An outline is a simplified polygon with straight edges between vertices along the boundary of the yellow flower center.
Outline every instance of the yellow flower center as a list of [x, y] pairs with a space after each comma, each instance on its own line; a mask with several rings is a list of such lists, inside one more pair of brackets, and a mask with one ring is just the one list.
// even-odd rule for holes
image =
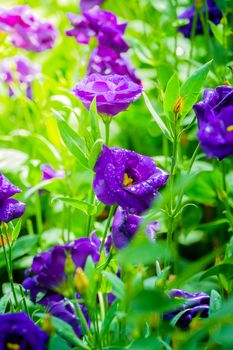
[[19, 350], [20, 349], [20, 345], [16, 343], [7, 343], [6, 346], [7, 349], [10, 350]]
[[233, 125], [229, 125], [226, 130], [228, 131], [226, 132], [230, 132], [233, 131]]
[[124, 187], [131, 186], [133, 183], [133, 179], [130, 177], [129, 177], [127, 173], [124, 173], [123, 185]]

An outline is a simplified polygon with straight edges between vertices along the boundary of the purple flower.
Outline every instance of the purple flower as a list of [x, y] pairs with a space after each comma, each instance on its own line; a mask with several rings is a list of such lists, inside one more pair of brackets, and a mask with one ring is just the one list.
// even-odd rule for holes
[[[193, 5], [185, 10], [179, 17], [179, 19], [187, 19], [190, 21], [187, 24], [180, 26], [178, 30], [182, 33], [185, 37], [190, 38], [191, 36], [193, 21], [195, 10], [195, 5]], [[208, 14], [209, 20], [215, 24], [217, 25], [220, 21], [222, 17], [221, 11], [219, 9], [216, 5], [214, 0], [207, 0]], [[203, 28], [200, 17], [198, 14], [196, 28], [195, 35], [203, 34]], [[202, 12], [205, 17], [205, 9], [202, 5], [202, 9], [199, 10], [202, 11]], [[210, 34], [212, 34], [212, 32], [210, 29]]]
[[16, 313], [0, 315], [0, 349], [4, 349], [35, 350], [46, 350], [47, 348], [48, 335], [37, 326], [34, 323], [25, 313], [21, 312], [22, 313]]
[[[81, 337], [83, 334], [76, 312], [75, 308], [72, 302], [68, 299], [58, 294], [52, 294], [44, 297], [38, 302], [39, 304], [44, 305], [47, 310], [51, 315], [59, 318], [65, 322], [71, 325], [77, 335], [77, 336]], [[82, 311], [85, 316], [88, 323], [89, 323], [89, 320], [86, 308], [83, 304], [78, 305], [81, 307]]]
[[99, 200], [108, 205], [118, 204], [123, 208], [133, 213], [140, 215], [141, 213], [149, 208], [153, 200], [158, 194], [159, 187], [164, 187], [168, 178], [168, 174], [156, 166], [155, 162], [150, 158], [125, 149], [117, 148], [109, 148], [104, 145], [101, 153], [96, 163], [94, 170], [96, 173], [93, 184], [95, 193]]
[[199, 130], [197, 134], [202, 147], [208, 158], [215, 157], [222, 159], [233, 154], [233, 121], [232, 117], [233, 109], [233, 86], [220, 86], [215, 89], [205, 89], [202, 101], [194, 105], [194, 110], [198, 119], [198, 126]]
[[0, 9], [0, 31], [8, 33], [10, 37], [13, 44], [17, 47], [24, 49], [28, 51], [32, 51], [39, 52], [47, 50], [53, 47], [54, 42], [57, 35], [56, 31], [52, 24], [47, 22], [43, 22], [33, 16], [30, 12], [31, 10], [29, 6], [18, 6], [11, 9]]
[[91, 54], [87, 69], [87, 75], [94, 73], [98, 73], [104, 75], [108, 75], [115, 74], [128, 76], [130, 80], [138, 84], [141, 84], [141, 82], [136, 75], [135, 70], [131, 65], [129, 61], [124, 57], [116, 52], [112, 49], [108, 47], [103, 46], [99, 46], [99, 47], [93, 50]]
[[[91, 239], [92, 241], [96, 246], [99, 252], [101, 246], [102, 240], [103, 239], [101, 239], [97, 236], [95, 232], [94, 231], [91, 235]], [[106, 251], [106, 255], [108, 255], [110, 251], [112, 244], [112, 239], [111, 235], [108, 235], [108, 236], [104, 244], [104, 248], [103, 246], [105, 253]]]
[[[84, 268], [88, 256], [91, 256], [95, 263], [99, 261], [99, 246], [96, 246], [96, 242], [91, 240], [88, 238], [80, 238], [80, 239], [62, 246], [55, 246], [48, 251], [40, 254], [34, 257], [32, 265], [26, 272], [26, 278], [23, 283], [24, 288], [30, 291], [30, 295], [33, 302], [37, 302], [45, 306], [52, 315], [60, 318], [71, 325], [78, 336], [83, 335], [73, 304], [67, 298], [73, 298], [77, 296], [73, 279], [77, 267]], [[89, 320], [85, 305], [79, 304], [88, 322]]]
[[12, 88], [12, 83], [17, 82], [21, 84], [21, 85], [25, 85], [26, 90], [26, 94], [28, 98], [32, 99], [32, 84], [33, 80], [40, 77], [40, 66], [32, 62], [26, 57], [22, 55], [18, 55], [20, 56], [16, 56], [2, 60], [0, 67], [0, 79], [7, 84], [9, 92], [9, 96], [13, 96], [14, 92]]
[[25, 208], [25, 204], [11, 198], [10, 197], [17, 193], [21, 192], [21, 190], [10, 182], [4, 175], [0, 173], [0, 222], [8, 222], [23, 215]]
[[105, 115], [114, 116], [128, 108], [131, 102], [135, 101], [139, 98], [142, 93], [142, 86], [135, 83], [125, 76], [115, 75], [111, 75], [105, 76], [98, 74], [93, 74], [86, 77], [81, 81], [77, 83], [73, 90], [76, 97], [80, 99], [86, 109], [89, 109], [92, 102], [96, 96], [97, 109], [99, 113]]
[[173, 289], [170, 294], [170, 298], [180, 299], [184, 299], [184, 302], [182, 306], [168, 313], [165, 313], [163, 317], [166, 320], [171, 320], [178, 314], [183, 311], [184, 312], [178, 320], [176, 324], [179, 328], [185, 329], [189, 326], [193, 318], [199, 315], [202, 318], [208, 318], [209, 309], [210, 297], [206, 294], [202, 292], [194, 293], [185, 292], [185, 291], [177, 289]]
[[[138, 229], [140, 224], [143, 222], [143, 218], [134, 214], [130, 214], [127, 210], [125, 210], [120, 207], [119, 206], [115, 214], [112, 226], [112, 236], [113, 242], [116, 248], [120, 249], [124, 247], [129, 243], [136, 233]], [[155, 234], [159, 229], [159, 222], [152, 222], [146, 226], [146, 231], [147, 234], [150, 239], [155, 239]]]
[[62, 246], [55, 246], [46, 252], [44, 252], [34, 257], [32, 265], [26, 272], [26, 278], [23, 283], [24, 289], [30, 290], [31, 298], [34, 302], [39, 292], [50, 293], [48, 294], [54, 293], [69, 297], [73, 297], [73, 287], [70, 283], [70, 280], [67, 271], [74, 274], [77, 267], [84, 268], [88, 256], [91, 256], [95, 264], [99, 259], [99, 255], [98, 248], [93, 241], [88, 238], [81, 238]]
[[49, 180], [55, 178], [64, 178], [65, 175], [64, 170], [57, 170], [53, 169], [51, 165], [47, 164], [42, 164], [40, 168], [42, 173], [42, 180]]
[[104, 1], [105, 0], [81, 0], [80, 3], [80, 8], [82, 12], [86, 11], [97, 5], [101, 5]]
[[96, 36], [100, 44], [107, 46], [111, 48], [118, 53], [125, 52], [130, 48], [126, 42], [123, 37], [127, 24], [118, 24], [116, 15], [108, 11], [101, 10], [97, 5], [88, 11], [84, 11], [83, 16], [76, 15], [68, 12], [68, 18], [73, 28], [65, 32], [69, 36], [75, 36], [77, 43], [88, 44], [91, 37]]
[[72, 29], [66, 31], [66, 35], [69, 36], [73, 36], [75, 37], [77, 42], [83, 44], [88, 44], [91, 37], [96, 36], [96, 31], [91, 28], [86, 18], [72, 13], [68, 13], [67, 16], [70, 22], [73, 27]]

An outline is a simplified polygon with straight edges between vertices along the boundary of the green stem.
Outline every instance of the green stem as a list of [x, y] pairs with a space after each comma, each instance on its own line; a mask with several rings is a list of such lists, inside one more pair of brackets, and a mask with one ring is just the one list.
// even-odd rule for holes
[[107, 120], [104, 122], [105, 126], [105, 143], [108, 147], [109, 144], [110, 130], [110, 121]]
[[22, 297], [22, 300], [26, 314], [29, 316], [30, 316], [26, 301], [25, 295], [24, 292], [22, 285], [19, 285], [20, 292]]
[[199, 10], [199, 14], [203, 29], [206, 42], [207, 56], [211, 55], [210, 54], [210, 45], [209, 32], [208, 15], [208, 8], [205, 0], [204, 2], [205, 13], [207, 15], [204, 17], [202, 10], [202, 9]]
[[[173, 212], [174, 196], [174, 188], [175, 170], [177, 162], [178, 154], [178, 134], [177, 130], [178, 126], [177, 119], [177, 115], [175, 112], [174, 119], [175, 123], [174, 124], [174, 134], [173, 147], [171, 167], [170, 176], [170, 203], [169, 214], [168, 212], [169, 217], [167, 235], [167, 245], [168, 249], [173, 250], [173, 226], [174, 216]], [[165, 260], [165, 265], [168, 265], [169, 261], [166, 261]], [[169, 256], [168, 259], [169, 260]]]
[[110, 226], [111, 220], [113, 216], [115, 210], [115, 206], [111, 206], [108, 217], [104, 232], [100, 248], [100, 254], [102, 251], [104, 246], [108, 231]]
[[[200, 144], [198, 144], [193, 154], [188, 167], [187, 174], [188, 175], [190, 174], [192, 167], [197, 156], [198, 152], [200, 148]], [[177, 204], [174, 210], [174, 216], [176, 215], [180, 208], [180, 204], [181, 205], [184, 193], [184, 187], [183, 185], [179, 194], [178, 201], [177, 199]]]
[[40, 197], [38, 192], [36, 192], [35, 195], [35, 199], [36, 203], [35, 207], [36, 211], [36, 218], [37, 232], [39, 236], [39, 243], [41, 240], [41, 238], [43, 230], [43, 223], [42, 219], [41, 208]]
[[195, 35], [197, 23], [197, 17], [198, 15], [196, 7], [195, 6], [195, 11], [193, 19], [192, 27], [191, 32], [191, 37], [190, 44], [191, 44], [189, 56], [189, 59], [190, 63], [189, 61], [188, 72], [188, 77], [190, 74], [191, 66], [191, 62], [193, 54], [194, 42]]
[[111, 261], [113, 257], [113, 253], [112, 249], [111, 249], [107, 259], [104, 263], [96, 267], [98, 268], [95, 269], [100, 270], [105, 270], [107, 268]]
[[233, 235], [233, 216], [230, 204], [229, 204], [227, 192], [227, 185], [226, 180], [225, 173], [223, 165], [223, 161], [219, 161], [218, 164], [219, 164], [219, 168], [221, 172], [222, 176], [222, 185], [223, 183], [221, 194], [221, 199], [224, 205], [225, 209], [225, 214], [229, 222], [229, 225]]
[[[171, 198], [170, 209], [170, 214], [172, 214], [173, 204], [174, 199], [173, 196], [173, 191], [175, 174], [174, 174], [177, 161], [178, 156], [177, 152], [178, 148], [178, 142], [177, 127], [177, 123], [175, 119], [174, 132], [174, 134], [173, 149], [171, 166], [170, 183], [170, 194]], [[175, 118], [176, 120], [176, 115]]]
[[[7, 270], [9, 282], [10, 282], [11, 289], [13, 296], [15, 302], [16, 310], [19, 310], [19, 306], [17, 298], [13, 280], [12, 268], [11, 253], [11, 247], [7, 233], [5, 231], [5, 235], [3, 235], [3, 225], [5, 224], [2, 224], [1, 227], [1, 231], [0, 231], [4, 256]], [[9, 255], [7, 257], [6, 245], [5, 247], [4, 237], [6, 237], [8, 245], [8, 253]]]
[[[92, 223], [93, 215], [88, 215], [87, 222], [87, 237], [89, 237], [91, 231]], [[93, 188], [91, 188], [90, 203], [93, 205], [95, 202], [95, 194], [93, 190]]]
[[90, 329], [89, 328], [85, 317], [77, 301], [75, 304], [75, 309], [77, 313], [78, 317], [78, 318], [81, 322], [82, 327], [83, 325], [84, 330], [87, 335], [90, 333]]
[[105, 318], [105, 307], [103, 295], [101, 292], [98, 292], [98, 296], [100, 308], [101, 317], [102, 321], [103, 322]]

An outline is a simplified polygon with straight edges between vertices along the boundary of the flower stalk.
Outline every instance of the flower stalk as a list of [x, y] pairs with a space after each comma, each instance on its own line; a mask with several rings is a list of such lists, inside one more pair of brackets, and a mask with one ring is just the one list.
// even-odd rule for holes
[[111, 206], [108, 217], [104, 232], [100, 248], [100, 253], [102, 252], [106, 239], [110, 226], [112, 218], [114, 214], [116, 206], [114, 205], [112, 206]]
[[[0, 229], [0, 233], [1, 239], [4, 255], [6, 266], [8, 277], [10, 283], [11, 289], [15, 304], [16, 311], [19, 311], [19, 305], [16, 293], [13, 279], [12, 264], [12, 256], [11, 245], [7, 232], [6, 232], [4, 223], [2, 223]], [[8, 250], [6, 249], [5, 240], [6, 239]]]
[[230, 204], [229, 203], [227, 192], [227, 187], [226, 178], [225, 174], [223, 161], [218, 161], [218, 166], [221, 173], [222, 179], [222, 188], [220, 188], [220, 199], [224, 205], [225, 209], [225, 214], [227, 219], [233, 235], [233, 216]]

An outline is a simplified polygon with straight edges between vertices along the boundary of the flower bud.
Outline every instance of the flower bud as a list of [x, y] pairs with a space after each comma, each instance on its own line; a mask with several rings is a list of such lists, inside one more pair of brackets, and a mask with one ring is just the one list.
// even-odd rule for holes
[[230, 82], [228, 80], [224, 80], [224, 85], [229, 86], [231, 86]]
[[203, 0], [194, 0], [194, 5], [199, 8], [203, 7], [204, 5], [204, 4]]
[[184, 102], [183, 97], [179, 96], [179, 97], [176, 101], [173, 108], [173, 111], [175, 114], [176, 115], [182, 112], [184, 104]]
[[74, 278], [74, 283], [77, 290], [80, 295], [83, 295], [88, 287], [89, 286], [89, 282], [82, 268], [78, 267], [76, 270]]
[[50, 314], [47, 314], [42, 323], [42, 328], [48, 335], [52, 335], [54, 333], [54, 329], [52, 323], [52, 319]]
[[65, 267], [65, 272], [67, 275], [72, 274], [75, 272], [76, 267], [74, 263], [70, 254], [68, 254], [66, 258]]

